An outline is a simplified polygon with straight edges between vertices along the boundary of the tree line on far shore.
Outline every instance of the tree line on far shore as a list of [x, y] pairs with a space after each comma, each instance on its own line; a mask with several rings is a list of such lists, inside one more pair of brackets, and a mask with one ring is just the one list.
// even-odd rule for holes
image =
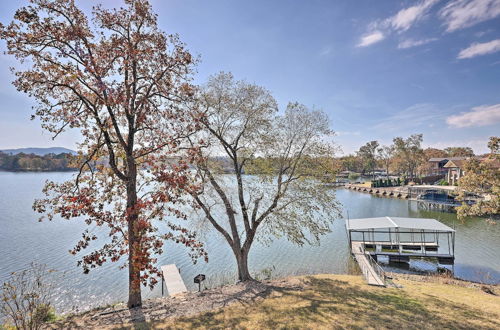
[[0, 170], [9, 171], [69, 171], [78, 169], [75, 161], [77, 157], [69, 153], [52, 154], [54, 153], [43, 155], [28, 154], [22, 153], [12, 154], [0, 152]]
[[466, 157], [475, 157], [474, 151], [469, 147], [448, 147], [444, 149], [430, 148], [422, 148], [423, 134], [414, 134], [406, 138], [400, 137], [394, 137], [392, 145], [382, 145], [376, 140], [368, 142], [362, 146], [354, 153], [339, 158], [339, 168], [341, 171], [346, 170], [366, 175], [371, 175], [377, 169], [382, 169], [387, 173], [396, 173], [404, 176], [408, 178], [415, 178], [419, 176], [432, 174], [433, 170], [428, 159], [435, 158]]

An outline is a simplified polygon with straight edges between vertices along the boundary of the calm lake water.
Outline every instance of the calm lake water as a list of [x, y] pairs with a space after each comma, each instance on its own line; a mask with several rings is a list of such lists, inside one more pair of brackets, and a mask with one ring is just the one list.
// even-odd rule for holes
[[[70, 178], [73, 173], [18, 173], [0, 172], [0, 283], [4, 281], [11, 272], [25, 268], [33, 260], [65, 273], [64, 278], [59, 284], [56, 305], [59, 312], [74, 310], [84, 310], [94, 306], [126, 300], [127, 296], [127, 271], [118, 269], [118, 264], [108, 263], [85, 276], [76, 265], [77, 257], [70, 255], [68, 251], [80, 237], [85, 225], [77, 220], [60, 220], [38, 223], [38, 216], [31, 208], [34, 198], [40, 197], [43, 184], [47, 179], [62, 181]], [[416, 203], [403, 200], [375, 197], [371, 195], [339, 189], [336, 196], [343, 206], [343, 212], [353, 218], [384, 216], [401, 216], [434, 218], [456, 229], [456, 249], [455, 276], [464, 279], [500, 284], [500, 224], [492, 225], [479, 218], [470, 219], [464, 223], [457, 221], [455, 214], [418, 210]], [[296, 246], [282, 239], [267, 246], [256, 243], [252, 249], [249, 258], [250, 270], [255, 274], [268, 268], [275, 277], [298, 274], [331, 273], [347, 273], [355, 267], [348, 251], [344, 219], [339, 219], [334, 222], [331, 233], [322, 237], [320, 246]], [[222, 236], [215, 232], [205, 232], [202, 237], [209, 254], [209, 263], [201, 262], [193, 265], [184, 248], [170, 242], [159, 260], [160, 265], [175, 263], [181, 270], [181, 274], [189, 290], [198, 289], [193, 282], [194, 275], [202, 273], [207, 275], [206, 286], [214, 286], [226, 281], [234, 281], [236, 267], [232, 253]], [[412, 261], [408, 270], [398, 269], [396, 271], [423, 271], [436, 269], [436, 264], [425, 261]], [[143, 298], [161, 296], [161, 289], [159, 285], [152, 291], [143, 288]]]

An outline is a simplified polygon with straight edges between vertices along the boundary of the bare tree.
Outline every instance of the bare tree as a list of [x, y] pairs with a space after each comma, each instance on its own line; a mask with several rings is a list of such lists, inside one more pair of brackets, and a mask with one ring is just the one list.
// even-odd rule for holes
[[363, 171], [367, 169], [368, 173], [371, 171], [373, 176], [374, 176], [374, 171], [376, 164], [376, 157], [377, 149], [379, 145], [378, 141], [370, 141], [361, 147], [357, 153], [357, 154], [361, 159], [363, 163]]
[[423, 134], [414, 134], [409, 137], [405, 139], [401, 137], [397, 137], [393, 139], [395, 150], [396, 157], [399, 164], [401, 170], [407, 173], [408, 177], [412, 179], [416, 177], [416, 170], [421, 162], [423, 161], [423, 150], [421, 146], [423, 139]]
[[[297, 103], [290, 103], [283, 115], [277, 115], [277, 103], [267, 90], [256, 85], [234, 80], [231, 74], [222, 73], [210, 78], [200, 97], [201, 107], [204, 111], [205, 137], [209, 147], [203, 150], [204, 160], [197, 164], [198, 174], [204, 184], [204, 193], [194, 192], [193, 197], [209, 223], [223, 236], [231, 248], [237, 261], [239, 281], [252, 280], [248, 267], [248, 256], [252, 245], [257, 238], [265, 240], [283, 236], [298, 244], [318, 242], [319, 236], [328, 232], [330, 224], [338, 214], [338, 205], [333, 191], [326, 188], [319, 180], [325, 173], [325, 160], [332, 155], [331, 145], [323, 138], [331, 134], [326, 115], [319, 111], [313, 111]], [[220, 176], [221, 163], [226, 158], [231, 174]]]
[[386, 170], [386, 175], [388, 178], [389, 174], [390, 167], [394, 153], [394, 147], [395, 146], [392, 145], [388, 146], [383, 146], [378, 149], [377, 148], [378, 158], [380, 162], [381, 162]]

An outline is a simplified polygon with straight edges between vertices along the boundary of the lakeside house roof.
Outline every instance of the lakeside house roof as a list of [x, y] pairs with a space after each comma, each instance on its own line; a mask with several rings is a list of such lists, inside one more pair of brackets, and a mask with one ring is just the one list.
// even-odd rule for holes
[[453, 229], [434, 219], [426, 218], [414, 218], [392, 217], [385, 216], [387, 217], [364, 218], [356, 219], [350, 219], [346, 220], [346, 226], [348, 230], [365, 230], [378, 229], [399, 228], [423, 230], [441, 231], [448, 232], [454, 232]]
[[463, 160], [451, 160], [446, 163], [443, 167], [446, 168], [460, 168], [462, 167], [466, 160], [465, 159]]
[[468, 157], [443, 157], [445, 158], [434, 157], [429, 159], [429, 162], [436, 162], [447, 161], [464, 160], [470, 158]]

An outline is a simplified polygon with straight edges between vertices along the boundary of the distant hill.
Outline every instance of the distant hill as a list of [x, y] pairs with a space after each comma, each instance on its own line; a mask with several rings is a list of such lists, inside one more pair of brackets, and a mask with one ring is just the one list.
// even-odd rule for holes
[[43, 156], [52, 153], [54, 154], [69, 153], [73, 155], [76, 155], [76, 151], [69, 149], [61, 147], [54, 147], [50, 148], [26, 148], [10, 149], [0, 150], [2, 152], [8, 154], [13, 155], [21, 153], [30, 154], [34, 154], [39, 156]]

